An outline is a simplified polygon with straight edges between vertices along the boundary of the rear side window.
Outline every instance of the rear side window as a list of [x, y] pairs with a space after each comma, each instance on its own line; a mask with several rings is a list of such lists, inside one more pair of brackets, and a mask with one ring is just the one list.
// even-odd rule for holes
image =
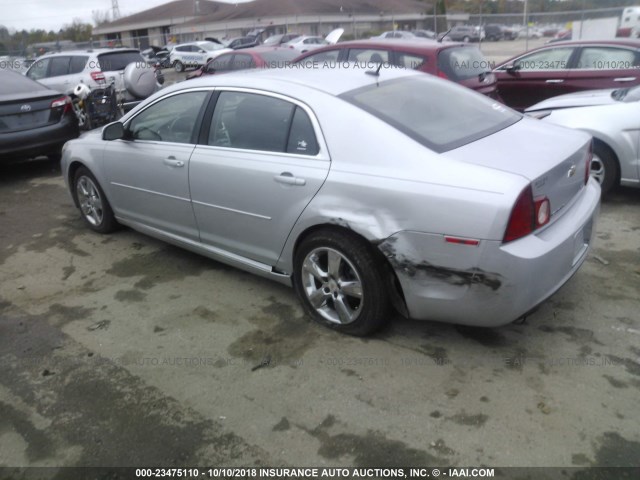
[[384, 50], [372, 49], [350, 49], [349, 52], [348, 59], [347, 60], [351, 62], [362, 63], [387, 63], [389, 60], [389, 52]]
[[454, 47], [452, 48], [446, 48], [440, 51], [438, 55], [438, 69], [445, 74], [448, 79], [458, 82], [479, 76], [492, 70], [491, 64], [483, 55], [477, 47]]
[[585, 47], [581, 51], [577, 67], [579, 69], [604, 70], [629, 69], [634, 68], [638, 66], [636, 55], [634, 51], [626, 49], [607, 47]]
[[293, 153], [307, 155], [318, 155], [319, 149], [312, 123], [304, 110], [300, 107], [296, 107], [291, 127], [287, 149], [287, 153]]
[[71, 60], [69, 72], [71, 74], [80, 73], [83, 71], [88, 60], [88, 56], [72, 56]]
[[494, 133], [519, 121], [523, 117], [498, 103], [450, 82], [443, 82], [426, 75], [413, 75], [409, 77], [379, 83], [351, 91], [341, 95], [343, 99], [368, 112], [427, 147], [437, 152], [442, 152], [456, 148]]
[[62, 56], [58, 57], [52, 57], [50, 62], [49, 71], [47, 77], [55, 77], [69, 74], [69, 69], [71, 57], [67, 56]]
[[406, 53], [396, 52], [396, 62], [398, 66], [409, 69], [419, 69], [426, 63], [427, 59], [419, 55]]
[[305, 58], [296, 63], [309, 64], [316, 62], [320, 63], [329, 62], [337, 62], [341, 50], [335, 49], [316, 53]]
[[284, 152], [315, 156], [319, 150], [312, 124], [305, 111], [288, 101], [262, 95], [242, 92], [222, 92], [217, 101], [209, 133], [208, 145], [274, 152]]

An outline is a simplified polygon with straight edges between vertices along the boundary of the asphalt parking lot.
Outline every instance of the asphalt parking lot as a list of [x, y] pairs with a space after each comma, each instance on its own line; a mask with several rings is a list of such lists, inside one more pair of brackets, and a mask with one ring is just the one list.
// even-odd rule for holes
[[88, 231], [68, 196], [57, 164], [44, 160], [0, 165], [0, 466], [346, 466], [553, 466], [557, 467], [640, 466], [640, 432], [636, 418], [640, 385], [640, 190], [620, 189], [603, 203], [591, 254], [576, 276], [526, 321], [491, 330], [393, 318], [389, 327], [369, 339], [350, 338], [317, 326], [304, 316], [292, 290], [163, 243], [128, 229], [106, 236]]

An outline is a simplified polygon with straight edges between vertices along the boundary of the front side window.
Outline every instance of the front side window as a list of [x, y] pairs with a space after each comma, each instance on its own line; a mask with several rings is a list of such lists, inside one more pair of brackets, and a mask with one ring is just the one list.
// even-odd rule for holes
[[569, 60], [573, 52], [573, 48], [567, 47], [565, 48], [556, 48], [548, 49], [530, 54], [515, 61], [514, 64], [520, 71], [535, 71], [558, 70], [568, 69]]
[[438, 69], [444, 73], [448, 79], [458, 82], [476, 77], [492, 70], [492, 66], [477, 47], [473, 46], [458, 47], [446, 48], [439, 52], [438, 57]]
[[211, 73], [229, 71], [231, 68], [231, 61], [234, 54], [229, 54], [225, 55], [222, 55], [209, 62], [206, 67], [206, 72]]
[[179, 143], [195, 143], [195, 129], [198, 115], [207, 97], [208, 92], [187, 92], [166, 98], [149, 107], [131, 120], [126, 127], [128, 137], [134, 140], [142, 140]]
[[48, 67], [51, 59], [49, 58], [45, 58], [43, 59], [37, 59], [28, 71], [27, 74], [28, 77], [34, 80], [39, 80], [46, 77]]
[[258, 94], [239, 92], [222, 92], [218, 99], [212, 121], [208, 139], [208, 145], [253, 150], [294, 153], [306, 155], [316, 155], [319, 150], [313, 127], [306, 113], [296, 105], [284, 100]]

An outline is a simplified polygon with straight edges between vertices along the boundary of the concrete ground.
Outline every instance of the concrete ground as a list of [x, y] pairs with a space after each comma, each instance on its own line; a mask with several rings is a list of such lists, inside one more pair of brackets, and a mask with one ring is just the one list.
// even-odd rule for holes
[[640, 190], [622, 189], [603, 205], [592, 254], [575, 277], [525, 322], [492, 330], [395, 319], [387, 329], [370, 339], [351, 338], [328, 331], [305, 319], [292, 290], [173, 247], [127, 229], [105, 237], [87, 230], [67, 195], [57, 166], [45, 160], [0, 166], [0, 466], [115, 466], [272, 465], [357, 466], [386, 465], [491, 466], [545, 466], [640, 465], [640, 432], [636, 418], [640, 385], [640, 265]]
[[[292, 290], [170, 246], [127, 229], [105, 237], [85, 228], [65, 189], [58, 166], [43, 160], [0, 166], [0, 466], [322, 466], [640, 466], [640, 432], [637, 415], [640, 380], [640, 190], [622, 189], [603, 204], [593, 251], [577, 275], [525, 322], [496, 329], [480, 329], [393, 318], [389, 327], [370, 339], [345, 337], [317, 326], [304, 316]], [[507, 45], [519, 52], [517, 42], [484, 43], [483, 50]]]

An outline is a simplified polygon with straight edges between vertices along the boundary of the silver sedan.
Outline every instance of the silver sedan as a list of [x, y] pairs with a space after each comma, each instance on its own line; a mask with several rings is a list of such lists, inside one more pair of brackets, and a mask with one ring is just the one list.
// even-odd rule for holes
[[640, 137], [638, 129], [640, 125], [640, 87], [587, 91], [558, 96], [539, 103], [528, 108], [525, 112], [532, 116], [554, 124], [581, 130], [594, 136], [594, 147], [591, 173], [601, 185], [604, 195], [618, 185], [640, 188]]
[[356, 67], [339, 69], [271, 70], [213, 76], [170, 86], [152, 97], [117, 122], [66, 144], [62, 158], [63, 175], [87, 225], [97, 232], [110, 233], [122, 224], [217, 260], [294, 287], [306, 312], [324, 325], [349, 334], [366, 335], [387, 322], [394, 307], [407, 317], [482, 326], [503, 325], [523, 316], [561, 287], [586, 259], [599, 206], [600, 188], [588, 175], [591, 140], [588, 135], [555, 127], [523, 116], [483, 96], [448, 81], [411, 71], [392, 69], [365, 71]]

